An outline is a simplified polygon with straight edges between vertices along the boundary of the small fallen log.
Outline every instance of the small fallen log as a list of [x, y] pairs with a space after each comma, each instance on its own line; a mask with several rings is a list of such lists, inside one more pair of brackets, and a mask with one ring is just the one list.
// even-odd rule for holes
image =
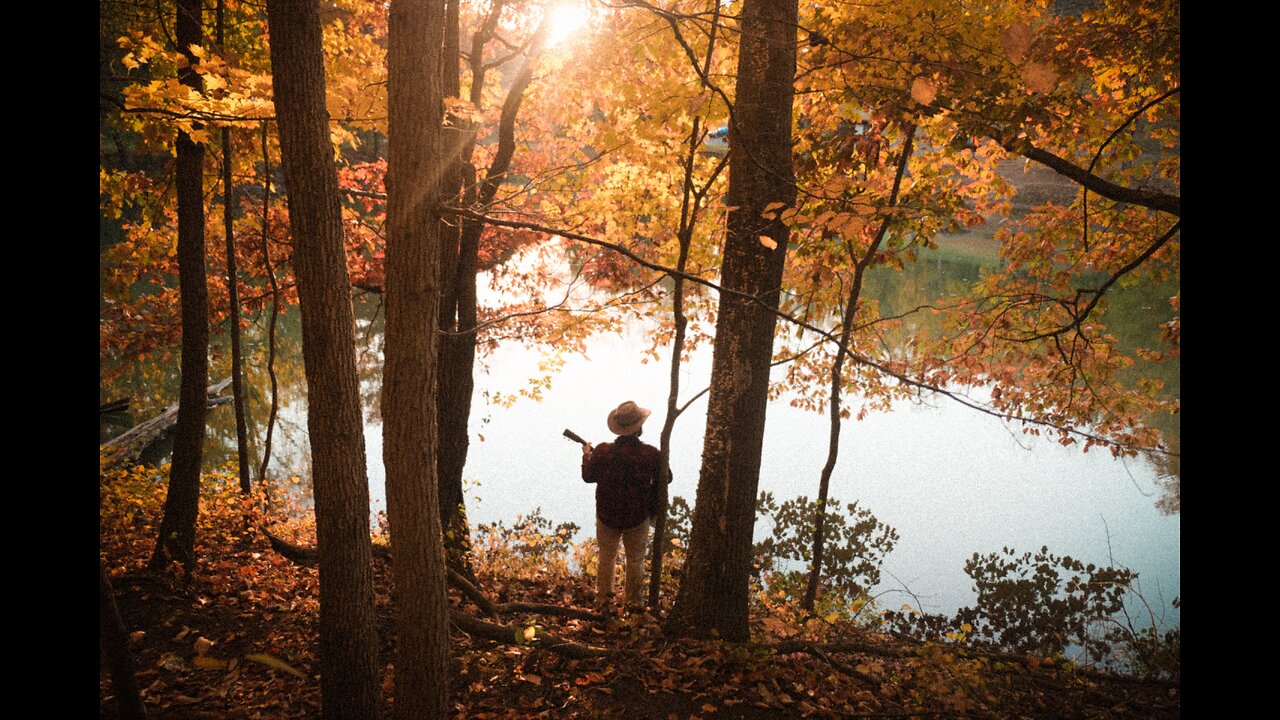
[[450, 619], [460, 629], [472, 636], [512, 645], [520, 645], [549, 650], [574, 659], [584, 659], [620, 653], [621, 650], [610, 648], [598, 648], [569, 641], [542, 630], [537, 630], [532, 638], [525, 639], [529, 629], [526, 625], [505, 625], [483, 621], [456, 610], [450, 610]]
[[[513, 612], [549, 615], [596, 621], [602, 621], [606, 619], [602, 614], [578, 608], [541, 603], [523, 602], [495, 603], [477, 587], [453, 568], [447, 568], [447, 577], [449, 584], [456, 588], [487, 616], [497, 618], [500, 614]], [[293, 544], [273, 534], [265, 527], [259, 528], [266, 536], [273, 550], [282, 556], [298, 564], [312, 567], [317, 561], [317, 549]], [[372, 554], [391, 561], [391, 547], [374, 544]]]
[[[135, 460], [144, 451], [176, 425], [178, 412], [178, 403], [174, 402], [154, 417], [140, 423], [100, 445], [101, 468], [105, 469]], [[229, 377], [208, 387], [209, 408], [228, 401], [231, 399], [214, 397], [232, 383]]]
[[100, 404], [100, 414], [107, 414], [125, 411], [129, 409], [131, 402], [131, 398], [127, 397]]
[[[503, 643], [545, 649], [576, 659], [597, 657], [616, 652], [615, 650], [598, 648], [569, 641], [542, 630], [536, 630], [533, 638], [526, 638], [528, 625], [509, 625], [484, 621], [457, 610], [450, 609], [450, 619], [460, 629], [472, 636]], [[538, 603], [515, 603], [495, 604], [456, 570], [448, 568], [448, 580], [484, 612], [496, 618], [500, 612], [521, 612], [556, 615], [585, 619], [604, 619], [602, 615], [581, 609]], [[306, 566], [314, 565], [319, 557], [316, 549], [295, 544], [274, 535], [265, 527], [260, 527], [274, 551], [293, 562]], [[373, 554], [391, 560], [390, 547], [373, 545]]]

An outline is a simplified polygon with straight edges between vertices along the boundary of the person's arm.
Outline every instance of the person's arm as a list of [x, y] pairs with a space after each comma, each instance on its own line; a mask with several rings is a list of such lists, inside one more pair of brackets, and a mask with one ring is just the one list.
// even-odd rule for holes
[[590, 443], [583, 443], [582, 448], [583, 452], [581, 469], [584, 482], [589, 483], [595, 483], [598, 479], [595, 473], [596, 462], [599, 454], [595, 452]]

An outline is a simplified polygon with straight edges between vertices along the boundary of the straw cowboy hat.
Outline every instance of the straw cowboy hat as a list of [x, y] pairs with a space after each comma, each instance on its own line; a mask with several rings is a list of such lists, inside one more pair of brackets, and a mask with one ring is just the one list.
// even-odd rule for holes
[[651, 414], [651, 410], [639, 407], [634, 401], [625, 401], [608, 414], [607, 424], [610, 431], [620, 436], [625, 436], [635, 434]]

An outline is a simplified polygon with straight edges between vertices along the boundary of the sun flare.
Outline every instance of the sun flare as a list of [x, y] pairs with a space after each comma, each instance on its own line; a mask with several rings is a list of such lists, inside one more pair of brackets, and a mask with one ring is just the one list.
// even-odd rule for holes
[[554, 47], [571, 36], [577, 33], [586, 25], [589, 18], [589, 10], [580, 2], [565, 1], [554, 4], [548, 11], [547, 21], [549, 25], [547, 47]]

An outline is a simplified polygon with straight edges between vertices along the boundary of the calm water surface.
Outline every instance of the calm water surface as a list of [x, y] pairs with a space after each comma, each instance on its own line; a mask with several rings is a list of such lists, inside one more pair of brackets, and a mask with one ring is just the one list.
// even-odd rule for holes
[[[1137, 571], [1142, 592], [1170, 623], [1178, 623], [1178, 610], [1168, 605], [1180, 592], [1180, 516], [1162, 513], [1155, 504], [1171, 480], [1169, 462], [1113, 458], [1104, 448], [1085, 453], [1047, 438], [1030, 437], [943, 397], [931, 401], [897, 403], [889, 413], [871, 412], [864, 420], [844, 422], [840, 459], [831, 483], [831, 497], [863, 506], [900, 533], [900, 541], [886, 560], [881, 602], [889, 608], [918, 600], [922, 610], [949, 614], [976, 599], [963, 565], [970, 556], [1012, 547], [1021, 553], [1041, 548], [1100, 565], [1121, 564]], [[478, 372], [471, 424], [472, 442], [466, 470], [468, 514], [473, 522], [509, 521], [538, 507], [547, 518], [593, 528], [593, 492], [579, 477], [580, 449], [559, 434], [567, 426], [593, 442], [611, 439], [604, 421], [609, 410], [627, 398], [653, 409], [645, 439], [655, 444], [662, 426], [669, 370], [665, 358], [644, 360], [649, 342], [638, 329], [590, 341], [590, 359], [571, 356], [540, 402], [522, 400], [507, 409], [488, 402], [493, 393], [513, 393], [539, 372], [540, 351], [510, 344], [486, 358], [487, 371]], [[790, 407], [784, 399], [770, 403], [759, 487], [781, 500], [801, 495], [816, 496], [828, 435], [827, 417]], [[272, 474], [309, 478], [304, 389], [296, 309], [283, 316], [278, 339], [282, 407], [273, 445]], [[372, 512], [386, 509], [378, 400], [381, 353], [381, 314], [376, 300], [356, 300]], [[870, 285], [888, 311], [977, 278], [979, 261], [940, 255], [901, 278], [886, 278]], [[163, 365], [140, 365], [103, 387], [103, 400], [133, 394], [137, 411], [103, 428], [104, 439], [176, 398], [176, 358]], [[705, 395], [678, 419], [672, 447], [673, 493], [694, 501], [706, 413]], [[263, 321], [247, 337], [252, 394], [249, 410], [254, 458], [260, 458], [263, 425], [267, 416]], [[234, 450], [234, 421], [229, 404], [210, 412], [209, 462], [222, 463]], [[710, 346], [697, 351], [682, 370], [682, 401], [708, 384], [711, 360]], [[1123, 312], [1147, 320], [1160, 309], [1160, 290], [1138, 290], [1114, 310], [1117, 325], [1129, 322]], [[226, 376], [225, 338], [215, 353], [211, 375]], [[1172, 447], [1179, 447], [1176, 423], [1167, 430]], [[1177, 392], [1177, 367], [1166, 381]]]

